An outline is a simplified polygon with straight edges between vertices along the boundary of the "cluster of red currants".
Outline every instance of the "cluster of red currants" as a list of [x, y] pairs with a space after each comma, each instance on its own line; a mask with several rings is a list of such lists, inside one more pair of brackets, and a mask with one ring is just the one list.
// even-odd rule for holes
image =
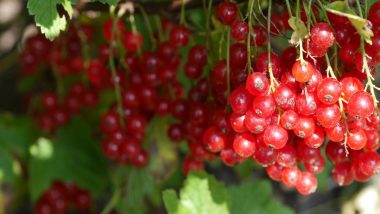
[[[230, 124], [233, 131], [212, 125], [204, 130], [202, 142], [208, 152], [219, 153], [221, 159], [228, 165], [234, 165], [248, 159], [253, 159], [266, 168], [268, 175], [274, 180], [281, 181], [288, 187], [295, 187], [301, 194], [308, 195], [317, 189], [317, 180], [314, 175], [323, 171], [325, 164], [321, 151], [325, 150], [326, 156], [335, 166], [333, 170], [333, 178], [340, 185], [346, 185], [354, 181], [365, 181], [380, 171], [380, 156], [375, 152], [379, 147], [380, 118], [375, 110], [376, 105], [370, 93], [365, 92], [362, 80], [356, 77], [361, 71], [364, 62], [352, 60], [348, 63], [342, 60], [344, 69], [342, 77], [338, 79], [335, 75], [323, 72], [327, 67], [319, 58], [325, 55], [330, 47], [335, 43], [334, 33], [327, 23], [320, 22], [313, 25], [305, 59], [296, 59], [297, 53], [295, 48], [287, 48], [279, 57], [271, 53], [271, 67], [269, 68], [268, 51], [257, 56], [254, 70], [241, 85], [226, 81], [228, 73], [226, 59], [217, 63], [211, 75], [211, 89], [216, 100], [224, 101], [228, 83], [233, 90], [228, 99], [233, 112], [230, 116]], [[216, 7], [216, 16], [224, 25], [231, 25], [231, 35], [237, 42], [229, 47], [230, 79], [236, 78], [236, 70], [244, 70], [247, 63], [247, 46], [239, 41], [247, 41], [247, 23], [237, 20], [237, 6], [229, 2], [223, 2]], [[358, 34], [344, 34], [339, 31], [339, 44], [343, 46], [354, 41]], [[377, 56], [368, 52], [372, 60], [368, 63], [372, 68], [378, 64]], [[372, 46], [366, 46], [366, 50], [376, 47], [376, 32]], [[357, 46], [352, 55], [362, 55]], [[355, 67], [357, 75], [346, 75], [355, 73], [346, 70]], [[185, 162], [196, 169], [202, 165]], [[375, 13], [376, 3], [371, 9], [370, 15]], [[378, 26], [375, 22], [372, 28], [376, 31]], [[332, 14], [331, 23], [337, 23]], [[346, 19], [347, 29], [352, 27]], [[325, 136], [329, 141], [325, 147]], [[304, 171], [299, 170], [303, 165]]]
[[92, 198], [89, 192], [81, 188], [74, 184], [65, 183], [58, 181], [54, 181], [51, 185], [49, 189], [43, 193], [41, 197], [38, 200], [33, 213], [40, 214], [65, 213], [69, 212], [69, 210], [88, 211], [90, 210], [92, 202]]

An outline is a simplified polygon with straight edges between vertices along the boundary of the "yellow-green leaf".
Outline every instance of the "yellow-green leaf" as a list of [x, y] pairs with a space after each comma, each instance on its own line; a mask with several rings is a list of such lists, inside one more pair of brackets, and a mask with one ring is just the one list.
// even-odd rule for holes
[[289, 42], [294, 45], [296, 45], [301, 40], [306, 37], [307, 37], [308, 33], [307, 29], [304, 23], [301, 19], [297, 19], [297, 18], [293, 16], [289, 18], [288, 22], [290, 26], [293, 30], [294, 31]]

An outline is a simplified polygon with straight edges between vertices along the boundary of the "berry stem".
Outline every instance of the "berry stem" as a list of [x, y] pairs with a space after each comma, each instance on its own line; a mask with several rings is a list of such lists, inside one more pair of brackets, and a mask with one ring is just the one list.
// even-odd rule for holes
[[252, 71], [251, 53], [251, 35], [253, 35], [252, 21], [252, 17], [254, 2], [254, 0], [249, 0], [248, 7], [248, 13], [247, 11], [248, 19], [248, 34], [246, 47], [247, 49], [247, 65], [246, 65], [248, 72], [248, 74], [252, 73], [253, 69]]
[[327, 77], [331, 77], [335, 79], [337, 79], [337, 78], [331, 66], [331, 65], [328, 54], [325, 54], [325, 58], [327, 65], [326, 72], [327, 70]]
[[206, 16], [206, 24], [205, 22], [206, 28], [206, 47], [207, 51], [210, 51], [210, 36], [210, 24], [211, 12], [213, 0], [209, 0], [208, 5], [207, 4], [207, 0], [203, 0], [203, 5]]
[[230, 82], [230, 72], [231, 74], [230, 67], [230, 36], [230, 27], [227, 27], [226, 33], [227, 31], [227, 36], [226, 47], [227, 45], [226, 58], [227, 74], [226, 73], [227, 89], [227, 97], [229, 97], [231, 89]]
[[164, 41], [165, 39], [164, 33], [163, 33], [161, 25], [160, 17], [157, 15], [155, 15], [154, 18], [158, 31], [159, 41]]
[[116, 189], [112, 196], [110, 200], [106, 205], [104, 209], [102, 210], [101, 214], [109, 214], [113, 209], [116, 205], [120, 199], [121, 195], [121, 191], [120, 189]]
[[345, 149], [345, 153], [346, 157], [347, 157], [349, 153], [347, 143], [347, 137], [349, 133], [348, 129], [347, 120], [343, 104], [343, 99], [341, 98], [340, 97], [338, 101], [339, 103], [340, 110], [342, 117], [342, 118], [346, 132], [345, 130], [344, 139], [344, 140], [343, 144]]
[[[87, 39], [85, 34], [80, 26], [78, 21], [76, 19], [73, 23], [78, 33], [78, 35], [80, 42], [82, 49], [81, 47], [82, 52], [81, 53], [83, 57], [83, 63], [84, 61], [83, 68], [85, 70], [87, 70], [90, 60], [89, 47]], [[84, 72], [81, 79], [83, 83], [86, 85], [88, 84], [88, 79]]]
[[271, 14], [271, 12], [272, 0], [269, 0], [268, 3], [268, 7], [267, 24], [267, 32], [268, 40], [267, 44], [268, 60], [268, 70], [270, 78], [270, 88], [273, 93], [275, 90], [275, 88], [278, 84], [273, 74], [271, 58], [271, 46], [270, 37], [271, 39], [270, 32]]
[[[365, 50], [365, 41], [363, 37], [361, 35], [360, 42], [360, 49], [362, 56], [362, 70], [361, 72], [366, 74], [367, 78], [367, 82], [365, 88], [366, 91], [369, 87], [369, 89], [374, 102], [374, 106], [377, 112], [378, 112], [378, 105], [377, 107], [378, 101], [376, 97], [375, 89], [378, 89], [373, 82], [375, 79], [372, 75], [368, 64], [366, 51]], [[357, 0], [356, 1], [360, 17], [363, 18], [363, 14], [360, 7], [360, 2]]]
[[289, 16], [290, 17], [294, 16], [292, 14], [291, 7], [289, 1], [290, 0], [286, 0], [286, 4]]
[[180, 20], [180, 24], [184, 25], [185, 23], [185, 18], [186, 20], [185, 13], [185, 3], [186, 5], [185, 1], [187, 0], [181, 0], [181, 9]]
[[[114, 47], [115, 43], [112, 41], [110, 45], [109, 64], [111, 72], [112, 77], [112, 81], [114, 84], [115, 89], [114, 90], [117, 104], [117, 108], [119, 115], [119, 120], [120, 124], [123, 129], [125, 128], [123, 107], [122, 104], [121, 89], [119, 83], [118, 77], [117, 76], [115, 64], [114, 59]], [[112, 29], [111, 38], [114, 38], [115, 33], [117, 33], [117, 25], [119, 18], [114, 16], [114, 9], [112, 6], [110, 10], [113, 18], [113, 24]]]

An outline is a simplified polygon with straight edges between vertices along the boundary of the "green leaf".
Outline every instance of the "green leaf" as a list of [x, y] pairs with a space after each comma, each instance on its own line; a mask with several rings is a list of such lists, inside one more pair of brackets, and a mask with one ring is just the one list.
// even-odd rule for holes
[[231, 214], [248, 213], [259, 213], [270, 198], [272, 189], [270, 183], [266, 181], [260, 181], [256, 183], [245, 183], [238, 186], [232, 186], [228, 188], [228, 191], [231, 202]]
[[67, 22], [65, 17], [60, 17], [57, 10], [57, 4], [61, 4], [68, 14], [71, 19], [73, 11], [71, 4], [74, 1], [66, 0], [28, 0], [27, 6], [30, 15], [33, 15], [37, 26], [40, 27], [41, 31], [48, 39], [52, 40], [59, 35], [62, 30], [65, 30]]
[[294, 211], [280, 202], [275, 200], [271, 200], [265, 207], [264, 211], [262, 212], [258, 212], [261, 214], [261, 213], [266, 214], [278, 213], [285, 214], [291, 214], [295, 213]]
[[37, 133], [35, 126], [32, 121], [28, 118], [24, 117], [16, 117], [9, 115], [2, 115], [0, 118], [0, 145], [6, 149], [10, 153], [15, 153], [22, 158], [24, 158], [28, 155], [28, 151], [29, 145], [33, 143], [37, 138], [36, 132]]
[[298, 44], [302, 39], [308, 36], [308, 32], [306, 27], [304, 23], [301, 19], [297, 19], [297, 18], [293, 16], [289, 18], [288, 22], [293, 31], [291, 38], [289, 42], [294, 45]]
[[[172, 192], [168, 194], [164, 199], [165, 204], [169, 206], [171, 213], [184, 214], [199, 214], [197, 213], [220, 214], [228, 213], [228, 202], [225, 188], [223, 183], [218, 182], [215, 178], [204, 173], [193, 173], [188, 175], [187, 179], [185, 180], [183, 189], [180, 192], [180, 198], [178, 203], [174, 202], [175, 198]], [[175, 210], [174, 204], [177, 204], [177, 207]]]
[[100, 2], [104, 4], [115, 5], [117, 4], [118, 0], [97, 0]]
[[347, 17], [351, 23], [364, 40], [369, 44], [373, 44], [372, 43], [371, 37], [373, 37], [373, 32], [370, 27], [370, 22], [367, 20], [358, 16], [354, 13], [354, 11], [349, 8], [346, 7], [346, 3], [343, 8], [343, 4], [338, 2], [337, 4], [333, 2], [325, 6], [325, 8], [327, 11], [337, 15]]
[[63, 4], [62, 4], [64, 8], [68, 14], [70, 18], [72, 18], [73, 12], [72, 4], [74, 3], [69, 0], [63, 0]]
[[196, 28], [198, 32], [199, 31], [205, 31], [206, 15], [204, 12], [204, 9], [200, 8], [198, 9], [194, 9], [186, 11], [186, 15], [188, 18]]
[[59, 129], [56, 134], [56, 138], [53, 141], [53, 153], [50, 158], [43, 159], [32, 157], [29, 163], [29, 171], [30, 175], [29, 184], [31, 197], [34, 201], [39, 197], [41, 193], [49, 187], [52, 181], [59, 180], [76, 183], [83, 188], [88, 190], [96, 197], [101, 194], [108, 181], [108, 176], [106, 168], [106, 160], [100, 150], [100, 143], [91, 138], [91, 133], [90, 124], [85, 123], [81, 118], [73, 118], [66, 126]]
[[127, 205], [129, 212], [134, 213], [143, 213], [142, 207], [144, 207], [144, 200], [146, 196], [154, 191], [155, 182], [154, 181], [152, 176], [148, 173], [146, 169], [140, 169], [132, 168], [129, 174], [128, 179], [127, 192], [128, 190], [127, 197]]
[[293, 213], [293, 211], [272, 197], [272, 188], [270, 182], [266, 181], [255, 181], [257, 182], [245, 183], [241, 184], [237, 186], [232, 186], [228, 188], [228, 194], [231, 201], [230, 213], [233, 214], [247, 213], [248, 214], [264, 214], [279, 213], [284, 214]]
[[6, 182], [10, 182], [15, 180], [16, 176], [16, 174], [14, 170], [13, 169], [14, 160], [13, 159], [9, 152], [7, 152], [4, 148], [0, 147], [0, 180], [2, 180]]
[[163, 191], [163, 199], [165, 207], [169, 214], [173, 214], [177, 212], [177, 208], [179, 201], [178, 203], [178, 198], [175, 191], [171, 189]]

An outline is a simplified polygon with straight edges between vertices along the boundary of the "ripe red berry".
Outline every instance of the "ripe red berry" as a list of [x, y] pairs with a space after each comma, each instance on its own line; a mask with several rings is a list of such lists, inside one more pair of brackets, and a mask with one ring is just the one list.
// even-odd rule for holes
[[173, 42], [174, 45], [178, 47], [182, 47], [187, 45], [189, 41], [189, 30], [185, 27], [181, 25], [176, 25], [171, 29], [169, 37], [170, 37], [170, 41]]
[[215, 152], [220, 152], [225, 146], [227, 142], [227, 137], [216, 128], [217, 127], [211, 126], [213, 127], [210, 127], [204, 132], [203, 137], [203, 142], [206, 146], [207, 149], [212, 152], [217, 153]]
[[295, 187], [301, 177], [302, 174], [300, 170], [295, 166], [289, 166], [291, 167], [287, 167], [282, 170], [282, 174], [281, 179], [284, 184], [289, 188]]
[[281, 83], [276, 89], [274, 93], [273, 94], [276, 104], [283, 110], [294, 109], [296, 100], [296, 93], [294, 89], [283, 83]]
[[332, 105], [325, 105], [318, 108], [316, 114], [317, 120], [322, 127], [327, 128], [332, 128], [336, 126], [339, 122], [341, 118], [341, 113], [338, 105], [336, 104]]
[[308, 195], [315, 192], [317, 188], [318, 182], [314, 175], [312, 173], [305, 171], [306, 172], [302, 172], [300, 177], [297, 182], [296, 187], [297, 191], [301, 194], [304, 195]]
[[318, 126], [316, 126], [314, 131], [312, 135], [312, 136], [309, 137], [304, 139], [304, 143], [308, 146], [312, 148], [317, 148], [321, 147], [324, 142], [325, 138], [325, 136], [324, 132], [322, 128]]
[[266, 94], [269, 90], [269, 81], [267, 77], [263, 74], [259, 72], [255, 72], [248, 76], [248, 77], [246, 81], [246, 88], [251, 94], [255, 96], [262, 95]]
[[231, 36], [234, 40], [238, 41], [242, 41], [247, 39], [249, 28], [248, 24], [246, 22], [242, 21], [235, 21], [231, 26]]
[[216, 16], [220, 22], [224, 24], [225, 25], [230, 25], [234, 22], [237, 17], [238, 13], [236, 4], [231, 2], [223, 2], [219, 4], [218, 4], [216, 8]]
[[329, 105], [336, 103], [339, 99], [341, 94], [342, 88], [341, 90], [341, 85], [339, 81], [333, 78], [324, 78], [319, 84], [317, 90], [317, 96], [322, 103]]
[[300, 117], [298, 121], [298, 124], [294, 127], [293, 131], [298, 137], [303, 138], [307, 138], [311, 137], [314, 132], [315, 128], [315, 122], [313, 118], [309, 117]]
[[296, 150], [293, 146], [289, 145], [286, 145], [286, 146], [278, 150], [278, 154], [276, 162], [280, 165], [284, 167], [286, 167], [294, 165], [296, 163], [296, 159], [297, 153], [296, 155]]
[[268, 166], [265, 168], [268, 175], [271, 179], [277, 181], [281, 181], [281, 179], [283, 167], [278, 164], [275, 164]]
[[354, 77], [346, 77], [341, 80], [342, 90], [342, 96], [347, 102], [351, 97], [352, 95], [359, 91], [363, 91], [363, 86], [362, 82], [358, 79]]
[[365, 132], [361, 129], [353, 129], [355, 130], [351, 130], [347, 135], [347, 144], [351, 149], [355, 150], [359, 150], [365, 147], [366, 142], [367, 140]]
[[332, 46], [335, 40], [334, 35], [332, 31], [327, 23], [316, 23], [311, 30], [311, 40], [321, 48], [324, 49], [326, 49]]
[[241, 114], [245, 114], [245, 113], [250, 107], [252, 103], [252, 99], [253, 99], [250, 93], [244, 87], [240, 87], [236, 89], [230, 94], [229, 101], [229, 102], [233, 111], [236, 113]]
[[288, 134], [286, 130], [280, 126], [278, 125], [271, 125], [267, 127], [264, 132], [264, 143], [268, 146], [272, 148], [279, 149], [283, 148], [286, 144], [288, 140]]
[[233, 142], [233, 148], [236, 153], [242, 157], [247, 158], [253, 155], [256, 149], [256, 140], [252, 134], [248, 133], [243, 133], [236, 136]]
[[344, 186], [348, 185], [352, 183], [353, 179], [351, 168], [351, 163], [348, 161], [344, 161], [346, 162], [341, 162], [336, 164], [332, 171], [332, 176], [334, 181], [340, 186]]
[[266, 118], [271, 116], [275, 111], [275, 106], [276, 108], [275, 102], [272, 96], [273, 95], [268, 95], [264, 96], [259, 96], [255, 98], [252, 104], [252, 111], [257, 115], [260, 117], [262, 117]]
[[143, 37], [139, 32], [135, 32], [129, 31], [124, 34], [123, 35], [123, 44], [126, 49], [131, 52], [135, 52], [142, 47], [143, 41]]
[[359, 91], [352, 95], [350, 99], [348, 100], [347, 109], [348, 114], [355, 117], [360, 117], [365, 118], [371, 115], [374, 111], [374, 102], [371, 95], [367, 92]]
[[293, 66], [292, 69], [292, 74], [293, 76], [298, 82], [303, 83], [308, 82], [312, 77], [314, 71], [314, 67], [307, 61], [296, 61]]
[[280, 119], [280, 123], [282, 127], [288, 130], [292, 130], [298, 123], [299, 117], [297, 113], [295, 111], [291, 110], [286, 110], [288, 111], [283, 112]]
[[247, 131], [248, 129], [246, 127], [244, 123], [245, 119], [245, 114], [242, 114], [232, 113], [230, 117], [230, 124], [233, 130], [238, 133], [242, 133]]

